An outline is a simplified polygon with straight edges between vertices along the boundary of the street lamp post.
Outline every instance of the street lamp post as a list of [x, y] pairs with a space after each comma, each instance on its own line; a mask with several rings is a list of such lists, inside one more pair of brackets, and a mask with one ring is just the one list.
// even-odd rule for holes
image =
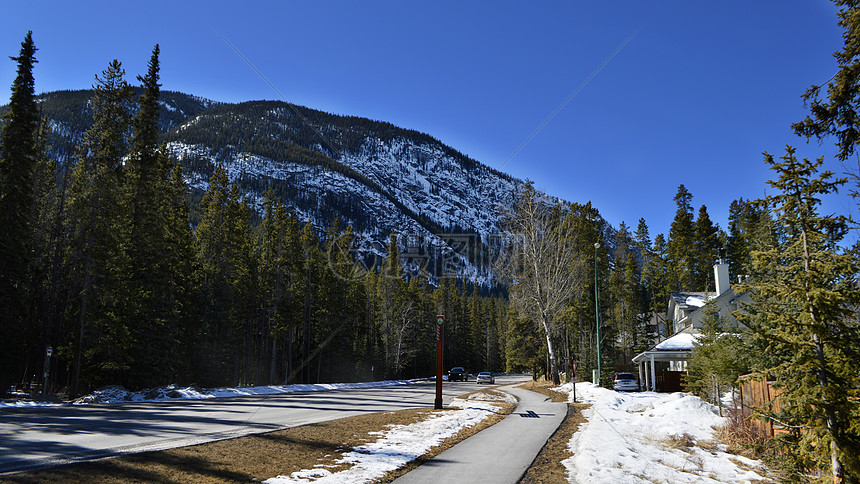
[[436, 386], [436, 396], [434, 404], [434, 409], [443, 409], [442, 388], [443, 358], [444, 338], [444, 315], [437, 315], [436, 318], [438, 338], [437, 339], [437, 363]]
[[596, 384], [600, 386], [602, 365], [601, 354], [601, 340], [600, 329], [599, 308], [598, 285], [598, 278], [597, 261], [598, 253], [597, 251], [600, 246], [600, 242], [595, 242], [594, 246], [595, 250], [594, 264], [595, 268], [595, 285], [594, 289], [595, 297], [596, 334], [597, 344], [597, 380]]
[[43, 381], [42, 394], [44, 399], [47, 400], [47, 388], [48, 378], [50, 370], [50, 359], [52, 355], [52, 346], [47, 346], [45, 360], [43, 368]]

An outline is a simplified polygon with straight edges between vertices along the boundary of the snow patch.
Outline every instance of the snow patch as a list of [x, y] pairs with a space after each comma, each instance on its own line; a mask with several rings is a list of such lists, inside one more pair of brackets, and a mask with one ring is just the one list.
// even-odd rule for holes
[[[694, 442], [714, 441], [714, 427], [725, 424], [725, 419], [719, 416], [716, 408], [697, 397], [683, 393], [621, 393], [598, 387], [590, 383], [576, 383], [576, 397], [593, 406], [582, 412], [588, 421], [583, 423], [567, 445], [573, 456], [563, 461], [570, 483], [621, 482], [630, 484], [660, 482], [685, 483], [749, 483], [764, 480], [764, 472], [761, 462], [726, 453], [724, 444], [675, 448], [672, 442], [683, 436], [690, 436]], [[571, 393], [572, 384], [565, 384], [560, 389]], [[740, 462], [746, 467], [742, 468], [735, 462]], [[756, 468], [761, 469], [762, 474], [755, 472]]]

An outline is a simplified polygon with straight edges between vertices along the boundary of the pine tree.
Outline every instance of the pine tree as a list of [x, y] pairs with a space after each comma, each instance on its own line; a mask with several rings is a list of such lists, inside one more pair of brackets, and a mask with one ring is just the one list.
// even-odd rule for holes
[[701, 205], [694, 227], [694, 244], [692, 253], [693, 283], [691, 290], [703, 290], [707, 292], [711, 290], [712, 270], [713, 265], [720, 257], [720, 251], [721, 247], [719, 233], [719, 227], [714, 225], [708, 214], [706, 206]]
[[249, 264], [250, 252], [250, 228], [248, 223], [250, 209], [241, 202], [239, 192], [235, 185], [231, 185], [223, 168], [219, 165], [213, 173], [210, 183], [201, 203], [202, 216], [195, 233], [196, 262], [199, 297], [202, 307], [200, 332], [197, 336], [198, 352], [202, 357], [195, 363], [200, 366], [193, 371], [201, 378], [197, 382], [207, 385], [218, 385], [227, 382], [238, 383], [238, 370], [237, 349], [241, 341], [242, 293], [251, 276]]
[[505, 322], [506, 336], [505, 354], [506, 358], [506, 371], [513, 372], [531, 371], [535, 378], [537, 374], [536, 369], [540, 360], [540, 351], [541, 343], [539, 335], [531, 329], [534, 325], [526, 318], [521, 317], [513, 306], [507, 313]]
[[746, 201], [742, 198], [731, 202], [729, 209], [729, 232], [727, 237], [726, 254], [729, 263], [730, 275], [733, 279], [749, 277], [754, 275], [751, 257], [751, 252], [755, 250], [766, 250], [775, 246], [778, 236], [777, 230], [768, 210], [754, 201]]
[[801, 429], [799, 452], [813, 456], [820, 467], [831, 468], [834, 482], [855, 481], [860, 474], [860, 407], [856, 363], [860, 357], [857, 344], [860, 328], [852, 308], [859, 301], [855, 280], [858, 268], [856, 255], [839, 249], [838, 244], [847, 232], [846, 218], [839, 216], [818, 214], [822, 196], [836, 191], [846, 179], [835, 179], [830, 171], [817, 173], [824, 159], [798, 161], [791, 146], [779, 162], [766, 153], [766, 162], [779, 178], [768, 183], [778, 192], [764, 201], [774, 210], [785, 233], [784, 239], [773, 249], [753, 252], [753, 264], [759, 273], [753, 284], [754, 303], [748, 323], [767, 344], [768, 353], [779, 358], [779, 364], [764, 370], [777, 377], [782, 410], [776, 417], [781, 421]]
[[703, 310], [701, 337], [694, 342], [694, 346], [688, 361], [688, 371], [686, 381], [686, 388], [722, 408], [722, 396], [727, 389], [736, 384], [738, 377], [750, 372], [751, 360], [748, 356], [752, 350], [745, 344], [745, 339], [736, 329], [729, 326], [715, 305], [708, 303]]
[[[30, 242], [32, 253], [29, 270], [30, 278], [30, 295], [29, 312], [32, 322], [32, 329], [28, 337], [30, 345], [29, 364], [31, 368], [37, 368], [44, 360], [44, 348], [51, 346], [57, 347], [60, 340], [60, 322], [64, 311], [63, 304], [64, 299], [63, 295], [66, 281], [63, 265], [63, 244], [66, 239], [63, 225], [64, 191], [67, 176], [62, 176], [62, 185], [57, 184], [57, 175], [60, 171], [56, 161], [46, 156], [40, 156], [34, 175], [34, 193], [36, 202], [30, 223], [32, 238]], [[48, 153], [47, 137], [50, 132], [44, 117], [40, 128], [38, 153], [44, 154]], [[51, 383], [59, 380], [54, 377], [64, 370], [58, 363], [54, 368], [61, 371], [53, 371], [49, 377], [46, 392], [50, 393]]]
[[695, 229], [691, 202], [692, 196], [683, 184], [679, 186], [678, 191], [674, 199], [677, 206], [676, 214], [670, 228], [668, 244], [668, 261], [670, 265], [672, 290], [677, 291], [685, 290], [690, 291], [696, 290], [694, 277], [695, 273], [694, 265], [695, 259], [694, 249], [695, 239]]
[[139, 108], [132, 122], [131, 150], [127, 160], [126, 189], [126, 208], [130, 216], [129, 239], [127, 245], [132, 292], [129, 296], [126, 318], [132, 342], [129, 373], [125, 383], [132, 387], [152, 386], [158, 384], [173, 372], [174, 360], [170, 350], [175, 344], [176, 335], [169, 332], [168, 320], [174, 311], [171, 305], [170, 268], [164, 255], [169, 249], [167, 227], [164, 215], [170, 204], [169, 176], [171, 171], [166, 152], [160, 149], [158, 142], [159, 130], [158, 126], [160, 90], [159, 77], [159, 48], [156, 44], [149, 62], [146, 75], [137, 77], [143, 87], [143, 93], [138, 100]]
[[311, 365], [312, 355], [324, 337], [321, 331], [318, 331], [319, 312], [323, 310], [325, 302], [322, 289], [322, 279], [324, 268], [324, 257], [320, 248], [320, 241], [312, 224], [309, 220], [302, 228], [300, 238], [300, 245], [303, 252], [303, 260], [301, 281], [302, 315], [302, 363], [304, 367], [304, 382], [309, 383], [315, 380]]
[[[860, 138], [860, 114], [857, 109], [860, 104], [860, 28], [860, 6], [854, 0], [832, 0], [836, 6], [841, 7], [838, 13], [838, 25], [844, 29], [842, 37], [844, 41], [842, 50], [833, 54], [839, 68], [835, 75], [827, 81], [826, 85], [813, 85], [803, 94], [803, 99], [808, 105], [810, 112], [805, 119], [792, 125], [796, 134], [809, 138], [815, 137], [821, 140], [826, 137], [832, 136], [836, 138], [839, 151], [837, 156], [840, 160], [847, 161], [855, 151]], [[821, 90], [825, 87], [826, 99], [821, 99]], [[855, 181], [860, 180], [855, 172]]]
[[268, 379], [270, 385], [276, 383], [276, 376], [280, 367], [277, 363], [279, 341], [283, 346], [287, 331], [293, 325], [290, 316], [293, 312], [292, 303], [292, 279], [294, 275], [289, 244], [286, 209], [270, 190], [265, 195], [263, 217], [257, 242], [260, 260], [258, 275], [260, 280], [258, 284], [262, 293], [261, 303], [265, 319], [270, 349], [269, 352]]
[[658, 335], [668, 337], [673, 333], [672, 328], [667, 326], [666, 315], [666, 302], [671, 292], [671, 273], [668, 260], [668, 248], [663, 234], [658, 234], [654, 240], [653, 246], [650, 251], [650, 256], [643, 267], [642, 272], [642, 277], [650, 295], [650, 310], [658, 319], [656, 328]]
[[[194, 357], [194, 342], [189, 331], [199, 313], [194, 305], [194, 243], [193, 232], [189, 223], [188, 188], [183, 176], [181, 166], [177, 163], [170, 163], [167, 168], [170, 169], [163, 211], [165, 230], [165, 248], [164, 261], [166, 290], [164, 304], [165, 326], [167, 338], [163, 339], [165, 350], [171, 361], [165, 371], [170, 382], [178, 378], [185, 381], [190, 381], [189, 369], [186, 363]], [[161, 146], [161, 152], [166, 153], [166, 146]]]
[[13, 380], [21, 375], [24, 370], [22, 365], [26, 360], [26, 336], [30, 330], [27, 324], [28, 318], [26, 305], [28, 278], [27, 271], [30, 261], [31, 221], [35, 205], [34, 194], [34, 175], [39, 157], [38, 148], [39, 113], [35, 98], [33, 69], [36, 49], [32, 37], [32, 32], [27, 32], [18, 56], [9, 58], [17, 63], [17, 72], [11, 88], [12, 92], [8, 112], [5, 116], [0, 150], [0, 225], [5, 233], [0, 239], [0, 325], [0, 346], [0, 395], [5, 394]]
[[645, 322], [641, 315], [646, 311], [642, 289], [640, 285], [640, 272], [633, 248], [633, 243], [626, 225], [623, 221], [616, 232], [614, 263], [610, 272], [610, 287], [609, 296], [611, 303], [610, 320], [603, 323], [612, 323], [617, 333], [616, 339], [618, 354], [617, 364], [628, 364], [631, 359], [642, 346], [640, 342], [644, 333], [640, 328]]
[[120, 317], [128, 297], [128, 263], [124, 250], [128, 235], [128, 219], [120, 195], [123, 182], [123, 159], [128, 151], [128, 134], [131, 118], [127, 107], [132, 95], [131, 87], [123, 80], [124, 72], [119, 61], [114, 60], [96, 81], [92, 102], [93, 124], [85, 135], [79, 158], [74, 168], [69, 193], [67, 221], [71, 237], [67, 255], [67, 264], [73, 277], [71, 288], [73, 318], [77, 329], [77, 337], [72, 345], [74, 356], [71, 390], [72, 395], [78, 395], [82, 364], [86, 367], [83, 378], [92, 386], [120, 382], [120, 375], [129, 369], [129, 355], [132, 344], [126, 322]]

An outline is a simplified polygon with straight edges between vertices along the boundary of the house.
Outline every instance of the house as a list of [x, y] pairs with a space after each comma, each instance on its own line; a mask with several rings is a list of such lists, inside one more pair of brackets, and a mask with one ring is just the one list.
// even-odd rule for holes
[[736, 295], [730, 285], [728, 266], [721, 260], [714, 265], [714, 272], [716, 292], [680, 292], [670, 294], [667, 312], [667, 318], [671, 319], [672, 336], [662, 341], [650, 349], [636, 356], [632, 360], [639, 368], [640, 382], [644, 382], [643, 389], [654, 391], [679, 391], [681, 387], [681, 375], [686, 372], [688, 359], [693, 349], [693, 344], [701, 333], [705, 313], [703, 309], [707, 303], [711, 303], [728, 324], [736, 327], [740, 325], [733, 313], [743, 305], [752, 302], [748, 293]]

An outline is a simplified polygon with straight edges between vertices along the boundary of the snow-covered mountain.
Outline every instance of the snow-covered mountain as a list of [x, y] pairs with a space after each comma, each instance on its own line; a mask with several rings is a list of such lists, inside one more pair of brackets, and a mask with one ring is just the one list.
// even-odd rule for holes
[[[460, 276], [481, 277], [487, 274], [459, 257], [499, 233], [500, 207], [508, 206], [524, 182], [485, 166], [426, 134], [363, 118], [334, 115], [277, 101], [253, 101], [236, 104], [220, 103], [181, 93], [164, 91], [161, 98], [161, 123], [167, 147], [181, 163], [190, 186], [197, 196], [204, 191], [216, 164], [225, 166], [231, 181], [237, 184], [252, 205], [260, 208], [264, 193], [270, 189], [302, 220], [309, 220], [322, 234], [337, 217], [342, 226], [352, 225], [358, 237], [359, 255], [367, 261], [384, 254], [389, 233], [398, 232], [403, 251], [429, 263], [434, 274], [453, 269], [444, 265], [455, 261]], [[58, 160], [73, 160], [74, 149], [92, 119], [89, 104], [92, 91], [61, 91], [41, 95], [42, 107], [54, 134], [51, 145]]]

